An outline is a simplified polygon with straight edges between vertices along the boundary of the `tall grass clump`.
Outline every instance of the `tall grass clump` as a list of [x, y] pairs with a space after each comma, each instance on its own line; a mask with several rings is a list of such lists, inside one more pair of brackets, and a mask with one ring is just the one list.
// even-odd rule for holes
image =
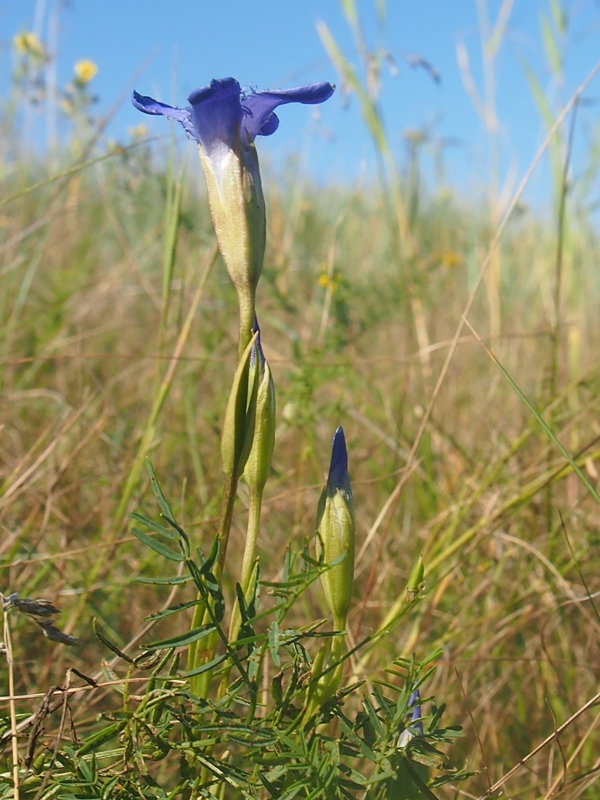
[[[385, 125], [386, 98], [376, 78], [387, 54], [367, 42], [357, 3], [341, 3], [357, 49], [346, 54], [324, 24], [318, 30], [343, 90], [355, 93], [378, 155], [379, 169], [368, 190], [294, 182], [293, 176], [260, 176], [254, 138], [272, 132], [269, 114], [282, 101], [322, 102], [332, 93], [328, 83], [301, 88], [291, 95], [241, 97], [236, 81], [218, 81], [191, 96], [193, 117], [137, 94], [137, 108], [177, 119], [198, 142], [207, 191], [185, 153], [193, 146], [175, 131], [166, 146], [150, 141], [166, 124], [147, 118], [126, 143], [106, 143], [94, 113], [92, 64], [80, 62], [64, 96], [69, 146], [35, 156], [18, 137], [19, 123], [40, 124], [29, 103], [44, 97], [47, 53], [30, 33], [15, 39], [14, 94], [3, 108], [0, 219], [0, 561], [4, 617], [1, 798], [92, 797], [403, 798], [473, 796], [594, 797], [598, 767], [598, 501], [599, 287], [595, 227], [571, 168], [572, 135], [583, 90], [558, 109], [547, 108], [532, 69], [527, 76], [548, 129], [556, 196], [547, 221], [513, 214], [521, 188], [505, 204], [491, 181], [487, 203], [477, 208], [417, 180], [421, 152], [415, 139], [408, 171], [397, 165]], [[492, 75], [511, 4], [490, 27], [482, 10], [482, 39]], [[557, 67], [563, 19], [553, 1], [541, 29], [550, 62]], [[253, 122], [239, 115], [239, 102], [255, 104]]]

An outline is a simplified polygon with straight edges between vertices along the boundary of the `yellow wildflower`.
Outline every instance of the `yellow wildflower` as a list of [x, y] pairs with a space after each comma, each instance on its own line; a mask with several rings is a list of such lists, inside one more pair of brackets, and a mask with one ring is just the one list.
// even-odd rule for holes
[[96, 75], [98, 71], [98, 67], [93, 61], [86, 59], [76, 62], [74, 67], [76, 82], [81, 86], [88, 84]]
[[328, 289], [332, 292], [336, 292], [339, 283], [338, 278], [335, 273], [336, 272], [330, 274], [330, 272], [323, 269], [319, 275], [318, 282], [320, 287], [324, 289]]
[[17, 52], [21, 55], [28, 55], [43, 56], [45, 52], [44, 46], [36, 34], [32, 32], [22, 32], [14, 36], [13, 44]]

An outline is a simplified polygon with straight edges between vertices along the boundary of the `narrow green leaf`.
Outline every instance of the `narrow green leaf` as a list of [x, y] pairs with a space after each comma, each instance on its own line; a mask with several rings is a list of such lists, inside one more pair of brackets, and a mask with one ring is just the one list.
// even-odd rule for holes
[[201, 567], [200, 572], [204, 575], [212, 570], [212, 568], [217, 561], [220, 549], [220, 544], [218, 536], [215, 536], [212, 543], [210, 552], [207, 558], [203, 557], [200, 551], [199, 552], [201, 559]]
[[83, 777], [89, 784], [93, 784], [96, 780], [95, 761], [93, 758], [90, 762], [84, 759], [79, 759], [77, 766], [79, 771]]
[[152, 491], [164, 516], [173, 521], [174, 516], [170, 507], [159, 486], [153, 467], [152, 463], [149, 457], [146, 457], [146, 467], [150, 477]]
[[280, 638], [280, 629], [277, 621], [273, 621], [269, 629], [268, 638], [268, 645], [272, 660], [276, 667], [281, 667], [281, 661], [279, 656]]
[[205, 602], [203, 599], [197, 599], [195, 600], [189, 601], [177, 604], [169, 607], [160, 612], [157, 612], [144, 617], [144, 621], [156, 621], [165, 617], [167, 617], [189, 608], [193, 608]]
[[80, 757], [99, 748], [107, 742], [119, 735], [124, 728], [128, 725], [129, 719], [124, 719], [103, 728], [95, 734], [88, 738], [84, 744], [77, 750], [77, 756]]
[[171, 540], [176, 540], [177, 538], [176, 534], [170, 529], [163, 526], [142, 514], [134, 511], [130, 514], [134, 519], [143, 524], [151, 530]]
[[378, 737], [382, 737], [383, 733], [383, 728], [381, 723], [369, 697], [367, 696], [363, 698], [362, 703], [369, 719], [369, 721], [373, 729], [376, 733]]
[[[527, 62], [521, 59], [521, 65], [526, 77], [539, 112], [548, 129], [552, 128], [554, 121], [554, 117], [551, 108], [539, 82], [533, 71]], [[550, 142], [549, 149], [555, 186], [560, 186], [562, 170], [562, 165], [560, 155], [560, 148], [561, 136], [559, 130]]]
[[187, 559], [189, 557], [190, 553], [189, 537], [183, 529], [174, 519], [164, 516], [166, 521], [176, 532], [179, 536], [179, 540], [186, 557]]
[[196, 676], [213, 669], [223, 663], [229, 656], [228, 652], [216, 657], [210, 661], [190, 671], [180, 673], [180, 677], [184, 678]]
[[254, 428], [254, 416], [248, 416], [247, 411], [249, 390], [252, 395], [252, 387], [249, 387], [249, 368], [251, 353], [258, 334], [254, 334], [244, 351], [237, 366], [226, 408], [221, 439], [221, 452], [223, 473], [229, 477], [235, 473], [238, 477], [243, 471], [251, 446]]
[[218, 623], [222, 621], [225, 613], [225, 601], [219, 585], [215, 577], [211, 572], [206, 577], [206, 584], [213, 603], [213, 612], [215, 620]]
[[106, 660], [103, 660], [101, 666], [101, 670], [104, 681], [112, 684], [111, 688], [122, 696], [125, 694], [126, 685], [126, 681], [122, 680], [110, 666]]
[[195, 584], [202, 597], [207, 597], [208, 593], [206, 587], [204, 579], [197, 565], [190, 559], [186, 559], [186, 565]]
[[154, 650], [167, 647], [179, 647], [186, 646], [208, 636], [216, 627], [212, 622], [193, 629], [185, 633], [146, 645], [142, 645], [144, 650]]
[[135, 578], [133, 582], [142, 584], [159, 585], [183, 585], [191, 580], [191, 576], [174, 576], [167, 578], [153, 578], [141, 577]]
[[132, 528], [132, 533], [141, 541], [153, 550], [170, 560], [178, 562], [182, 562], [184, 558], [182, 554], [175, 551], [168, 547], [159, 540], [142, 532], [138, 529]]

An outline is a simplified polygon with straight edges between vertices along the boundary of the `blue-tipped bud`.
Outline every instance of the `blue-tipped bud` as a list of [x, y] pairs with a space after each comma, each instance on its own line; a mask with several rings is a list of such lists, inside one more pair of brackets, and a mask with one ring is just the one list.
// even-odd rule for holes
[[320, 497], [317, 516], [317, 546], [319, 557], [327, 564], [332, 566], [322, 575], [321, 579], [327, 602], [333, 618], [334, 628], [339, 631], [344, 628], [352, 597], [354, 572], [355, 524], [352, 493], [348, 470], [348, 462], [346, 444], [343, 429], [339, 426], [333, 437], [331, 460], [327, 483]]

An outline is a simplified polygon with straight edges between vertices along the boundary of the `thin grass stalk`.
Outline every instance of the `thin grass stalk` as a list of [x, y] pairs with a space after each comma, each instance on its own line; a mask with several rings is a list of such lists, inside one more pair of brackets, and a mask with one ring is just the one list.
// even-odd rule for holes
[[[157, 390], [144, 432], [114, 516], [114, 523], [104, 542], [110, 546], [121, 533], [128, 519], [129, 505], [133, 492], [138, 486], [141, 473], [148, 453], [154, 441], [158, 418], [171, 389], [178, 364], [189, 335], [209, 274], [216, 260], [218, 250], [215, 244], [209, 253], [186, 318], [174, 347], [170, 361], [161, 383]], [[88, 585], [92, 585], [106, 566], [106, 554], [92, 566], [88, 579]]]
[[464, 326], [483, 282], [494, 252], [498, 246], [515, 209], [540, 160], [573, 107], [600, 71], [600, 59], [590, 71], [584, 80], [559, 114], [549, 130], [525, 173], [506, 210], [491, 242], [475, 283], [468, 298], [430, 399], [420, 421], [419, 427], [409, 454], [406, 467], [408, 469], [413, 465], [424, 433], [427, 426], [460, 341]]
[[562, 444], [540, 414], [534, 407], [523, 392], [501, 364], [497, 358], [483, 342], [475, 331], [471, 324], [467, 320], [467, 324], [486, 352], [523, 403], [533, 415], [545, 433], [561, 453], [577, 476], [596, 502], [600, 504], [600, 494], [596, 488], [581, 469], [574, 458]]
[[[589, 458], [593, 460], [600, 458], [600, 449], [578, 457], [576, 462], [561, 465], [534, 479], [517, 494], [506, 500], [493, 514], [484, 516], [457, 538], [455, 538], [455, 527], [448, 529], [443, 541], [451, 540], [449, 544], [443, 545], [437, 554], [431, 553], [427, 561], [427, 570], [429, 575], [434, 575], [437, 569], [448, 562], [450, 558], [462, 549], [478, 535], [491, 528], [500, 519], [524, 506], [550, 482], [553, 483], [562, 479], [572, 472], [581, 473], [581, 468]], [[359, 664], [359, 670], [364, 671], [370, 659], [371, 651], [381, 637], [392, 630], [405, 615], [411, 606], [407, 603], [407, 598], [402, 594], [395, 601], [367, 647]]]
[[37, 243], [37, 248], [33, 256], [29, 261], [10, 312], [8, 319], [5, 324], [5, 334], [3, 358], [6, 360], [12, 348], [13, 340], [14, 335], [18, 329], [19, 318], [27, 300], [32, 285], [43, 258], [45, 247], [50, 235], [50, 229], [48, 225]]
[[16, 705], [15, 700], [16, 696], [14, 676], [14, 659], [8, 615], [8, 605], [4, 604], [3, 613], [3, 635], [6, 652], [6, 656], [8, 676], [9, 708], [12, 762], [12, 767], [14, 800], [19, 800], [20, 796], [20, 784], [19, 763], [18, 742], [17, 735], [18, 729], [16, 715]]
[[159, 340], [158, 347], [159, 357], [163, 356], [166, 343], [169, 311], [172, 292], [173, 277], [178, 236], [180, 228], [180, 220], [184, 167], [182, 163], [179, 176], [176, 181], [173, 176], [173, 140], [172, 138], [169, 159], [169, 166], [167, 172], [167, 197], [165, 205], [165, 227], [162, 270], [162, 294], [161, 311], [159, 325]]
[[182, 328], [175, 344], [169, 364], [156, 394], [136, 456], [115, 514], [116, 526], [115, 530], [120, 530], [127, 515], [129, 502], [134, 489], [138, 484], [145, 460], [154, 439], [158, 418], [172, 386], [175, 373], [184, 347], [187, 342], [198, 306], [202, 297], [211, 270], [216, 260], [218, 250], [215, 244], [208, 253], [207, 259]]
[[[548, 396], [550, 401], [556, 396], [559, 362], [559, 351], [562, 331], [561, 312], [563, 289], [563, 274], [567, 199], [569, 191], [568, 177], [572, 152], [577, 114], [579, 103], [575, 103], [573, 107], [562, 173], [560, 189], [557, 219], [558, 224], [555, 261], [555, 281], [553, 297], [554, 313], [551, 336], [550, 371], [548, 391]], [[549, 531], [554, 530], [553, 497], [552, 487], [549, 483], [546, 494], [546, 506], [547, 526]], [[549, 467], [551, 455], [549, 452], [547, 467]], [[549, 422], [551, 426], [553, 421], [551, 416]]]
[[[496, 106], [496, 58], [510, 18], [514, 0], [502, 0], [493, 28], [490, 30], [488, 15], [487, 0], [477, 0], [477, 5], [480, 28], [484, 85], [483, 96], [483, 121], [486, 128], [489, 146], [490, 167], [488, 200], [489, 216], [492, 230], [498, 227], [500, 206], [498, 120]], [[490, 333], [493, 339], [500, 336], [502, 324], [501, 315], [501, 295], [502, 267], [500, 250], [496, 249], [493, 254], [487, 271], [485, 283], [490, 315]]]
[[554, 743], [561, 734], [576, 720], [583, 714], [599, 702], [600, 698], [600, 692], [598, 692], [561, 725], [555, 728], [555, 730], [514, 766], [489, 788], [484, 794], [479, 796], [476, 800], [488, 800], [499, 789], [506, 784], [508, 780], [524, 767], [536, 755], [548, 745]]
[[153, 137], [140, 142], [135, 142], [126, 146], [120, 147], [118, 153], [114, 151], [109, 152], [88, 160], [82, 160], [78, 163], [55, 174], [27, 186], [15, 193], [4, 198], [0, 198], [0, 208], [6, 205], [54, 183], [64, 178], [68, 178], [87, 168], [103, 162], [109, 159], [114, 159], [117, 155], [127, 153], [133, 149], [143, 145], [147, 145], [159, 137]]

